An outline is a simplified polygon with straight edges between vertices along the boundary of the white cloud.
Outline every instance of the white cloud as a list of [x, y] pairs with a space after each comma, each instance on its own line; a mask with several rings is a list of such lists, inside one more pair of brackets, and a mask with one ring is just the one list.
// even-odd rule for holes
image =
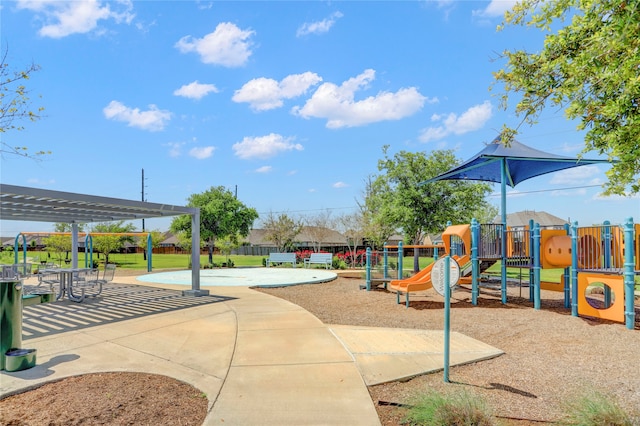
[[492, 105], [488, 100], [482, 104], [476, 105], [470, 108], [459, 116], [453, 113], [447, 115], [435, 114], [430, 119], [435, 122], [442, 122], [442, 126], [430, 127], [422, 130], [419, 139], [423, 142], [428, 142], [441, 139], [451, 134], [460, 135], [482, 128], [487, 121], [492, 117]]
[[343, 14], [338, 11], [333, 13], [330, 17], [325, 19], [321, 21], [305, 23], [298, 28], [296, 35], [298, 37], [310, 34], [320, 34], [328, 32], [335, 23], [337, 19], [343, 17]]
[[254, 33], [254, 31], [248, 30], [242, 30], [232, 23], [227, 22], [218, 24], [214, 32], [210, 33], [199, 39], [191, 36], [182, 37], [174, 46], [184, 53], [195, 52], [199, 54], [203, 63], [220, 65], [228, 67], [238, 67], [244, 65], [252, 53], [251, 48], [252, 44], [250, 38]]
[[170, 142], [164, 145], [169, 147], [169, 156], [175, 158], [181, 156], [181, 150], [183, 145], [185, 145], [185, 142]]
[[189, 156], [193, 157], [200, 160], [205, 159], [206, 159], [212, 156], [215, 149], [216, 148], [212, 146], [208, 146], [206, 147], [196, 147], [192, 148], [189, 152]]
[[473, 11], [472, 14], [474, 16], [486, 18], [502, 17], [506, 11], [511, 9], [519, 0], [492, 0], [485, 9], [478, 9]]
[[268, 173], [272, 171], [272, 166], [262, 166], [255, 170], [256, 173]]
[[343, 182], [339, 181], [337, 182], [336, 182], [331, 186], [334, 188], [344, 188], [349, 186], [349, 185]]
[[368, 87], [369, 83], [375, 79], [375, 71], [369, 68], [361, 74], [344, 82], [339, 86], [332, 83], [325, 83], [321, 85], [303, 107], [294, 107], [291, 112], [304, 118], [314, 117], [327, 119], [326, 128], [354, 127], [385, 120], [397, 120], [411, 115], [421, 109], [425, 101], [433, 102], [420, 94], [417, 89], [413, 87], [401, 89], [394, 93], [388, 92], [382, 92], [359, 101], [354, 100], [355, 92], [360, 89]]
[[193, 82], [182, 86], [178, 89], [173, 92], [174, 96], [180, 96], [192, 99], [200, 99], [210, 93], [218, 93], [219, 91], [215, 85], [211, 84], [205, 84], [199, 83], [197, 80]]
[[252, 109], [259, 111], [267, 110], [277, 108], [283, 106], [283, 99], [290, 99], [301, 95], [307, 92], [310, 87], [315, 85], [322, 81], [322, 78], [315, 73], [309, 72], [306, 73], [289, 75], [279, 82], [275, 80], [266, 78], [258, 78], [251, 80], [243, 85], [239, 90], [236, 90], [232, 99], [235, 102], [245, 102], [249, 103]]
[[112, 120], [126, 122], [129, 127], [136, 127], [144, 130], [155, 131], [163, 130], [165, 126], [170, 119], [172, 114], [166, 110], [160, 110], [154, 105], [149, 105], [149, 110], [145, 111], [141, 111], [137, 108], [131, 108], [126, 106], [120, 102], [116, 101], [111, 101], [103, 110], [105, 117]]
[[291, 138], [286, 138], [278, 134], [271, 133], [269, 135], [257, 137], [245, 137], [241, 142], [235, 143], [232, 147], [236, 155], [242, 159], [250, 159], [254, 158], [265, 159], [272, 157], [282, 152], [294, 150], [303, 151], [302, 145], [293, 143]]
[[[31, 0], [18, 0], [17, 8], [30, 10], [41, 16], [44, 24], [38, 32], [42, 37], [61, 38], [78, 33], [85, 34], [98, 28], [98, 22], [111, 19], [118, 23], [124, 22], [129, 24], [135, 16], [132, 12], [133, 6], [130, 1], [108, 2], [103, 3], [97, 0], [71, 1], [53, 0], [47, 1]], [[112, 7], [118, 9], [113, 11]]]
[[579, 184], [594, 184], [593, 178], [599, 174], [600, 174], [600, 170], [598, 166], [594, 165], [587, 165], [568, 169], [553, 173], [550, 184], [572, 185]]

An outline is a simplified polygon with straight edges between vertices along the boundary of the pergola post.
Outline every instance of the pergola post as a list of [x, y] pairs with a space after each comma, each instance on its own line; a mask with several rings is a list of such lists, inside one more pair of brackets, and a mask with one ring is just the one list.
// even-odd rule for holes
[[192, 288], [189, 290], [185, 290], [181, 293], [186, 296], [202, 296], [209, 295], [209, 291], [200, 289], [200, 208], [195, 208], [191, 214], [191, 226], [192, 248], [191, 252]]

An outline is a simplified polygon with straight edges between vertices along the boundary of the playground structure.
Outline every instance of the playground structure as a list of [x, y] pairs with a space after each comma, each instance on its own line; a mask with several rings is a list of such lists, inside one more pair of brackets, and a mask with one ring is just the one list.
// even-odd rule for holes
[[[444, 244], [444, 253], [457, 260], [461, 268], [461, 285], [471, 285], [472, 304], [477, 305], [480, 292], [481, 274], [497, 261], [501, 261], [501, 272], [500, 287], [502, 303], [507, 304], [507, 286], [506, 267], [516, 267], [529, 270], [529, 297], [536, 309], [541, 309], [540, 289], [564, 293], [564, 306], [571, 309], [572, 316], [586, 316], [624, 323], [628, 329], [633, 329], [635, 323], [634, 292], [636, 275], [640, 275], [640, 224], [634, 224], [632, 218], [628, 218], [623, 225], [612, 225], [607, 221], [597, 226], [579, 227], [577, 222], [560, 229], [543, 229], [536, 223], [530, 222], [528, 228], [515, 230], [506, 228], [501, 224], [480, 224], [474, 219], [471, 224], [448, 226], [442, 236]], [[404, 248], [398, 244], [398, 279], [391, 279], [386, 268], [386, 251], [384, 278], [371, 278], [371, 250], [367, 248], [367, 266], [366, 289], [370, 291], [372, 283], [388, 283], [388, 289], [396, 292], [398, 304], [402, 293], [406, 294], [406, 306], [409, 307], [409, 293], [431, 289], [431, 264], [409, 278], [402, 279], [402, 255]], [[542, 281], [540, 277], [540, 269], [563, 269], [558, 283]], [[587, 293], [595, 287], [602, 287], [603, 300], [600, 306], [593, 306]]]

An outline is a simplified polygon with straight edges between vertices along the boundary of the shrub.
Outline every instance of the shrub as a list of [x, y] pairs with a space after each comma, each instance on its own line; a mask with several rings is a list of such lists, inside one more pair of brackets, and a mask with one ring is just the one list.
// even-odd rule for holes
[[334, 256], [332, 259], [332, 268], [342, 270], [347, 269], [347, 264], [337, 256]]
[[466, 392], [461, 392], [456, 394], [444, 395], [432, 391], [416, 398], [405, 419], [405, 422], [411, 425], [440, 426], [459, 425], [480, 426], [492, 426], [496, 424], [485, 402], [479, 397], [473, 394]]
[[565, 417], [560, 423], [565, 425], [588, 426], [597, 426], [601, 425], [614, 426], [636, 426], [640, 424], [640, 419], [634, 420], [631, 415], [622, 410], [613, 398], [605, 395], [596, 391], [588, 391], [588, 392], [567, 403], [565, 409]]
[[[344, 262], [346, 266], [354, 268], [359, 267], [364, 267], [366, 264], [366, 250], [362, 249], [355, 252], [355, 255], [356, 256], [352, 256], [352, 252], [340, 253], [337, 254], [338, 259]], [[380, 255], [372, 251], [371, 258], [371, 263], [375, 266], [380, 260]], [[354, 263], [354, 257], [356, 258]]]

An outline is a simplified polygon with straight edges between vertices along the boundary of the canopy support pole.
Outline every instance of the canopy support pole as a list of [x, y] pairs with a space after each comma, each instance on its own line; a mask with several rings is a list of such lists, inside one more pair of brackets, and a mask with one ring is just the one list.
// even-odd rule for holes
[[507, 276], [506, 245], [506, 233], [507, 223], [506, 200], [506, 182], [507, 178], [506, 167], [506, 158], [501, 158], [501, 219], [502, 223], [501, 240], [501, 289], [502, 303], [507, 304]]

